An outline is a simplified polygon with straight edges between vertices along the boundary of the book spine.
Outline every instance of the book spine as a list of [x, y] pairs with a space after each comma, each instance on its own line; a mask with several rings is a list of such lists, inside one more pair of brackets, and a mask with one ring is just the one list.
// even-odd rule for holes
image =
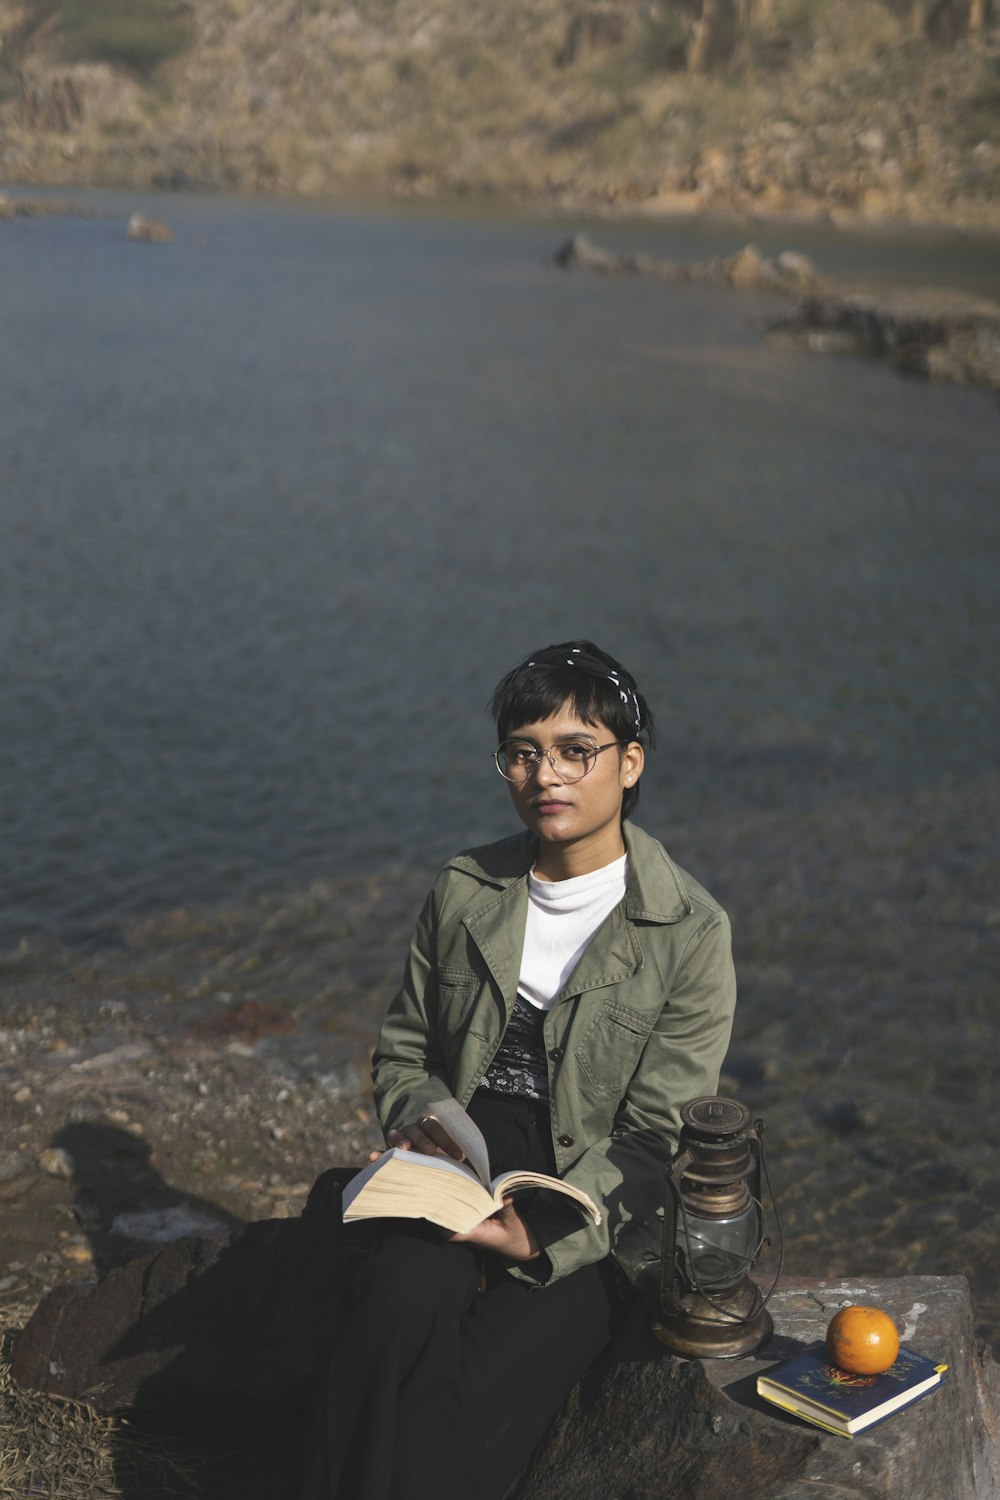
[[835, 1435], [850, 1439], [852, 1434], [842, 1427], [833, 1425], [821, 1419], [820, 1415], [805, 1414], [797, 1407], [781, 1399], [776, 1395], [765, 1392], [759, 1392], [763, 1397], [771, 1403], [796, 1416]]
[[805, 1395], [797, 1390], [791, 1392], [776, 1383], [764, 1381], [762, 1376], [757, 1385], [758, 1394], [786, 1406], [788, 1395], [794, 1396], [795, 1401], [827, 1416], [832, 1416], [839, 1421], [849, 1421], [838, 1408]]

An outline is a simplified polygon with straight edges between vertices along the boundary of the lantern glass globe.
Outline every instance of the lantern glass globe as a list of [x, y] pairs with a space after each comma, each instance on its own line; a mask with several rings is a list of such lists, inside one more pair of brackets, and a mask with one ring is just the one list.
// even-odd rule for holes
[[687, 1210], [679, 1222], [677, 1231], [678, 1253], [687, 1268], [690, 1282], [708, 1293], [728, 1290], [738, 1285], [751, 1269], [760, 1246], [760, 1229], [757, 1208], [753, 1202], [742, 1211], [728, 1218], [708, 1217]]

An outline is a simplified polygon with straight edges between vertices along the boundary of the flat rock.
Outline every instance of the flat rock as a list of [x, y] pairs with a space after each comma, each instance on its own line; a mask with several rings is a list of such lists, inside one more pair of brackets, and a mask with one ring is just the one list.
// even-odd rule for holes
[[68, 1283], [55, 1287], [40, 1303], [15, 1343], [12, 1360], [13, 1377], [21, 1386], [86, 1402], [101, 1413], [150, 1409], [213, 1398], [229, 1405], [295, 1407], [309, 1399], [326, 1365], [342, 1312], [348, 1252], [341, 1235], [340, 1186], [353, 1172], [333, 1170], [318, 1180], [311, 1209], [300, 1218], [254, 1222], [222, 1237], [181, 1239], [111, 1270], [98, 1283]]
[[115, 1217], [111, 1225], [111, 1232], [141, 1244], [164, 1245], [188, 1238], [212, 1238], [229, 1236], [231, 1223], [184, 1204], [165, 1208], [124, 1213]]
[[[544, 1442], [506, 1500], [737, 1500], [914, 1500], [995, 1500], [1000, 1493], [1000, 1380], [988, 1348], [975, 1349], [969, 1288], [962, 1277], [915, 1277], [884, 1281], [785, 1279], [770, 1303], [776, 1335], [757, 1355], [739, 1360], [682, 1361], [662, 1350], [647, 1329], [649, 1309], [639, 1309], [614, 1349], [573, 1393]], [[947, 1381], [927, 1399], [851, 1440], [828, 1434], [774, 1408], [756, 1395], [756, 1376], [822, 1337], [835, 1310], [853, 1301], [880, 1306], [895, 1318], [907, 1345], [950, 1366]]]
[[[987, 1346], [975, 1347], [971, 1298], [963, 1277], [914, 1277], [880, 1281], [785, 1278], [769, 1303], [776, 1333], [758, 1354], [737, 1360], [685, 1360], [671, 1355], [648, 1331], [655, 1305], [639, 1299], [615, 1343], [571, 1395], [507, 1500], [850, 1500], [996, 1500], [1000, 1493], [1000, 1381]], [[317, 1179], [302, 1218], [251, 1223], [221, 1239], [185, 1239], [112, 1271], [96, 1284], [58, 1286], [43, 1300], [14, 1345], [12, 1372], [20, 1385], [88, 1402], [101, 1413], [128, 1410], [153, 1418], [188, 1412], [170, 1432], [175, 1447], [193, 1443], [192, 1421], [213, 1428], [221, 1418], [259, 1436], [267, 1422], [278, 1422], [272, 1444], [281, 1444], [315, 1392], [333, 1349], [345, 1304], [354, 1239], [342, 1234], [340, 1195], [353, 1169], [334, 1169]], [[756, 1376], [822, 1337], [834, 1312], [851, 1302], [878, 1305], [895, 1319], [905, 1344], [949, 1367], [947, 1380], [927, 1398], [850, 1441], [824, 1432], [764, 1402], [756, 1395]]]

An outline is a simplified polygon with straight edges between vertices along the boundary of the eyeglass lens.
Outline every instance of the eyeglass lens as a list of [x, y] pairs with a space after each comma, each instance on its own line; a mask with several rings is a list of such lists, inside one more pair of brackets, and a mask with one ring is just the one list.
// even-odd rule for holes
[[528, 741], [508, 740], [499, 745], [496, 754], [497, 765], [503, 775], [511, 781], [522, 782], [537, 769], [543, 754], [547, 757], [555, 772], [563, 781], [570, 782], [581, 779], [592, 768], [599, 749], [594, 742], [579, 740], [558, 743], [544, 750]]

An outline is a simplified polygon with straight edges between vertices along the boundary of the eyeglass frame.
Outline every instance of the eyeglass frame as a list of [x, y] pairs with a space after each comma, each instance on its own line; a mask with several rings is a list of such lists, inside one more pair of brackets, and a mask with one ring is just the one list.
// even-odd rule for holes
[[626, 746], [634, 742], [630, 739], [617, 739], [598, 746], [589, 736], [570, 736], [564, 739], [563, 744], [584, 743], [593, 746], [593, 755], [582, 775], [568, 781], [555, 764], [553, 753], [560, 747], [558, 742], [546, 748], [534, 746], [534, 758], [520, 781], [506, 774], [500, 763], [500, 754], [505, 745], [515, 743], [532, 744], [528, 739], [519, 740], [516, 735], [500, 742], [493, 754], [493, 761], [499, 773], [508, 784], [522, 786], [538, 771], [543, 757], [547, 759], [555, 775], [559, 777], [561, 785], [573, 785], [586, 778], [594, 768], [598, 755], [607, 749], [617, 746]]

